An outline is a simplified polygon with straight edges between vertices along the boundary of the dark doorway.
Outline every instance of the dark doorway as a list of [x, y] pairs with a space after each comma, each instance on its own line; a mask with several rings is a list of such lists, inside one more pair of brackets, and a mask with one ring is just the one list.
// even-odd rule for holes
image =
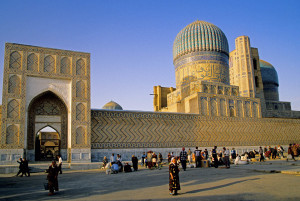
[[27, 142], [27, 149], [34, 151], [35, 156], [35, 160], [51, 160], [64, 149], [67, 150], [67, 146], [68, 118], [67, 108], [65, 104], [57, 95], [50, 91], [48, 91], [41, 94], [32, 100], [28, 108], [28, 119]]

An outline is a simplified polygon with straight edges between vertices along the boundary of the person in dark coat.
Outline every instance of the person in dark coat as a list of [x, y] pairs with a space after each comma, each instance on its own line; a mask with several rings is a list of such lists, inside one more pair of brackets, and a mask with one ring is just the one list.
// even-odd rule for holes
[[51, 165], [49, 167], [47, 171], [48, 175], [47, 176], [49, 191], [49, 194], [47, 195], [51, 195], [50, 196], [54, 194], [54, 190], [57, 191], [59, 191], [58, 186], [58, 175], [59, 169], [57, 165], [56, 166], [56, 162], [57, 161], [53, 160]]
[[17, 177], [20, 173], [22, 178], [25, 171], [24, 170], [24, 162], [22, 158], [18, 158], [20, 159], [17, 161], [19, 164], [19, 170], [17, 174], [16, 175]]
[[[179, 173], [180, 170], [179, 170], [176, 159], [174, 158], [173, 158], [169, 166], [169, 187], [170, 195], [176, 195], [177, 195], [177, 191], [180, 190]], [[174, 194], [173, 193], [174, 190]]]
[[23, 169], [24, 167], [23, 171], [25, 172], [22, 172], [22, 176], [23, 174], [23, 173], [28, 177], [30, 177], [30, 170], [28, 164], [28, 159], [27, 161], [25, 157], [23, 160]]
[[134, 171], [137, 171], [138, 169], [138, 159], [139, 158], [135, 157], [135, 155], [132, 155], [132, 163]]
[[216, 152], [217, 146], [214, 146], [214, 149], [212, 149], [212, 156], [214, 160], [214, 167], [217, 168], [218, 168], [218, 164], [217, 151]]
[[183, 170], [186, 171], [186, 167], [187, 153], [185, 150], [185, 147], [183, 147], [181, 152], [180, 153], [180, 160]]
[[132, 172], [131, 166], [127, 163], [124, 165], [124, 171], [125, 173], [130, 172]]

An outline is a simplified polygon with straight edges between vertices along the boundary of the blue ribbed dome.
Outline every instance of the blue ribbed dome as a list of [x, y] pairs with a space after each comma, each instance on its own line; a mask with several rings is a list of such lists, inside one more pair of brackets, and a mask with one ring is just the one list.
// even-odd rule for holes
[[173, 46], [173, 57], [174, 61], [179, 57], [184, 55], [190, 53], [197, 51], [215, 51], [225, 53], [227, 56], [229, 51], [227, 38], [220, 28], [210, 23], [203, 21], [198, 21], [198, 20], [188, 25], [183, 29], [179, 32], [175, 39]]
[[265, 61], [261, 60], [260, 61], [260, 66], [262, 79], [263, 85], [264, 96], [266, 101], [279, 101], [279, 97], [278, 88], [279, 84], [277, 72], [273, 66], [269, 63]]
[[269, 63], [263, 60], [260, 60], [260, 65], [262, 78], [263, 84], [269, 83], [269, 84], [271, 83], [276, 85], [279, 86], [278, 75], [276, 69]]

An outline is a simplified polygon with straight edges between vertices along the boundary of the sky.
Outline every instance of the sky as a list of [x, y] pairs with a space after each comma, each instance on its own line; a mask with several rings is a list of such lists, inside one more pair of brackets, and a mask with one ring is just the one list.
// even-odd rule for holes
[[233, 0], [215, 0], [208, 1], [194, 0], [140, 0], [108, 0], [104, 1], [82, 0], [60, 0], [42, 1], [0, 0], [0, 93], [2, 93], [4, 50], [6, 42], [91, 53], [91, 108], [100, 109], [108, 102], [112, 100], [120, 104], [126, 110], [153, 111], [153, 86], [175, 87], [175, 72], [173, 62], [172, 48], [174, 40], [179, 31], [189, 24], [197, 20], [207, 21], [219, 27], [227, 36], [230, 51], [235, 49], [234, 42], [235, 38], [242, 35], [246, 35], [250, 37], [251, 46], [258, 48], [260, 58], [270, 63], [276, 68], [279, 78], [279, 92], [280, 100], [291, 102], [292, 110], [300, 110], [300, 71], [299, 58], [300, 42], [299, 38], [300, 26], [300, 1], [256, 0], [247, 1]]

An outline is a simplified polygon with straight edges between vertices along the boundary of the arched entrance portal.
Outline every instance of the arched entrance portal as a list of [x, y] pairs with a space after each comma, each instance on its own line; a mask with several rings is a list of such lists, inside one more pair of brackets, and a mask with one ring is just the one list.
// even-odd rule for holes
[[55, 159], [57, 155], [60, 155], [60, 137], [58, 132], [51, 127], [49, 126], [46, 127], [37, 132], [36, 136], [35, 147], [35, 156], [36, 160], [40, 160], [49, 161]]
[[[39, 133], [43, 128], [48, 127], [52, 128], [59, 138], [59, 152], [62, 152], [66, 154], [67, 146], [67, 138], [68, 116], [67, 107], [61, 99], [57, 95], [50, 91], [47, 91], [34, 98], [29, 105], [28, 110], [28, 119], [27, 142], [27, 147], [28, 151], [33, 151], [35, 154], [35, 160], [39, 160], [43, 159], [41, 150], [41, 141], [44, 133]], [[52, 148], [57, 150], [57, 147], [54, 141], [47, 144], [49, 148], [48, 151], [52, 144]], [[46, 159], [51, 158], [50, 152], [48, 152], [49, 157], [46, 155]], [[56, 154], [54, 150], [53, 155]], [[43, 153], [44, 154], [48, 153]]]

